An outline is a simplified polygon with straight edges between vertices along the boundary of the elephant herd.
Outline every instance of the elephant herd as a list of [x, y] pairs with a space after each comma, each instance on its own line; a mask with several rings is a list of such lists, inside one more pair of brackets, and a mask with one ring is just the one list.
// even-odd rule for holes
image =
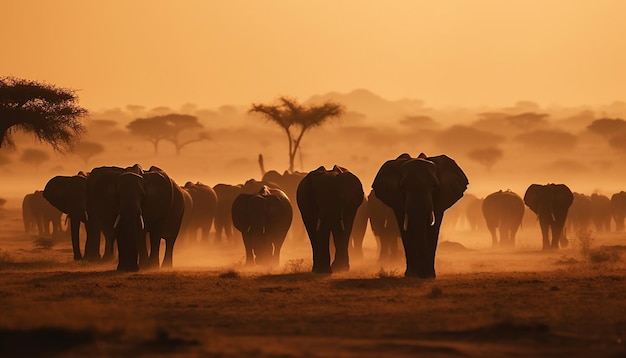
[[[477, 230], [483, 222], [491, 234], [493, 247], [515, 247], [515, 236], [523, 221], [532, 216], [538, 219], [541, 231], [544, 250], [568, 246], [567, 236], [563, 233], [567, 230], [574, 232], [586, 231], [593, 225], [597, 232], [607, 232], [611, 230], [611, 223], [615, 222], [615, 231], [623, 231], [626, 214], [626, 192], [622, 191], [609, 197], [596, 193], [589, 195], [573, 192], [564, 184], [549, 184], [545, 185], [533, 184], [528, 187], [523, 198], [510, 190], [494, 192], [481, 199], [471, 195], [466, 196], [464, 202], [459, 204], [451, 214], [453, 220], [451, 225], [457, 224], [460, 220], [460, 210], [465, 211], [465, 217], [471, 230]], [[528, 213], [526, 207], [533, 215]]]
[[[350, 270], [350, 259], [363, 257], [362, 245], [368, 221], [379, 244], [379, 261], [394, 260], [404, 254], [406, 265], [405, 275], [426, 278], [435, 278], [435, 254], [444, 213], [463, 197], [469, 182], [463, 171], [454, 160], [444, 155], [429, 157], [423, 154], [413, 157], [406, 153], [384, 163], [378, 171], [366, 197], [361, 180], [347, 169], [336, 165], [330, 170], [322, 166], [307, 173], [267, 172], [260, 181], [252, 179], [241, 185], [218, 184], [212, 187], [198, 182], [180, 186], [162, 170], [156, 167], [144, 170], [137, 164], [130, 167], [100, 167], [72, 176], [57, 176], [49, 180], [44, 190], [27, 195], [24, 201], [24, 223], [35, 221], [28, 210], [37, 195], [56, 208], [60, 220], [60, 212], [65, 213], [69, 221], [74, 260], [110, 260], [114, 258], [114, 243], [118, 251], [118, 271], [136, 271], [142, 268], [171, 267], [175, 243], [208, 242], [211, 228], [215, 230], [214, 243], [243, 242], [247, 265], [278, 265], [282, 246], [290, 232], [294, 240], [307, 234], [311, 246], [313, 261], [312, 272], [327, 273]], [[491, 234], [494, 246], [514, 247], [516, 234], [527, 207], [537, 215], [542, 232], [544, 249], [557, 248], [566, 244], [561, 234], [568, 219], [577, 226], [587, 219], [576, 219], [579, 211], [584, 214], [587, 207], [612, 207], [607, 211], [623, 226], [626, 208], [626, 194], [622, 192], [609, 199], [595, 195], [588, 203], [563, 184], [531, 184], [523, 198], [509, 190], [496, 192], [467, 204], [467, 218], [478, 211]], [[84, 254], [79, 244], [80, 223], [85, 225], [86, 236]], [[592, 209], [588, 219], [598, 225], [606, 225]], [[162, 239], [166, 242], [163, 262], [159, 263], [159, 250]], [[105, 241], [104, 255], [100, 256], [101, 235]]]

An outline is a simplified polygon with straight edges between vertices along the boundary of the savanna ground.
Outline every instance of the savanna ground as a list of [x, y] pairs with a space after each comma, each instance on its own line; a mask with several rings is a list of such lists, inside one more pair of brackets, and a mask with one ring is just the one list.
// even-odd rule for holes
[[310, 249], [304, 241], [290, 240], [284, 249], [280, 268], [248, 270], [242, 266], [244, 253], [242, 247], [176, 247], [173, 269], [138, 273], [116, 273], [115, 263], [89, 264], [73, 261], [69, 239], [57, 241], [24, 234], [19, 209], [8, 207], [0, 210], [0, 356], [126, 356], [347, 357], [414, 356], [447, 357], [524, 356], [611, 357], [626, 356], [626, 253], [626, 234], [594, 234], [577, 239], [570, 234], [571, 247], [555, 252], [541, 252], [538, 230], [526, 229], [519, 233], [517, 250], [490, 249], [489, 233], [445, 232], [441, 239], [462, 243], [467, 249], [441, 244], [437, 255], [437, 277], [434, 281], [402, 278], [402, 264], [382, 266], [376, 263], [376, 244], [368, 232], [364, 261], [353, 263], [350, 273], [317, 276], [311, 273]]

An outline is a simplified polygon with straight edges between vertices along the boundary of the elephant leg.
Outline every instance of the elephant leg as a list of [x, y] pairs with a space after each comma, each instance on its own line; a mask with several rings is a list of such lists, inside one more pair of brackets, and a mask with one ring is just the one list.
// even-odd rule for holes
[[90, 261], [98, 261], [101, 259], [100, 252], [100, 243], [101, 239], [100, 235], [100, 225], [96, 223], [96, 220], [89, 220], [86, 225], [87, 236], [85, 244], [84, 259]]
[[173, 251], [176, 240], [177, 239], [168, 238], [164, 240], [166, 244], [164, 258], [161, 267], [166, 268], [172, 268], [173, 266]]
[[313, 273], [330, 273], [332, 272], [330, 264], [330, 239], [329, 241], [330, 233], [330, 229], [325, 225], [321, 225], [315, 234], [313, 240], [312, 238], [311, 243], [313, 254]]
[[242, 233], [244, 246], [246, 255], [246, 266], [254, 266], [255, 262], [254, 254], [253, 249], [253, 239], [254, 238], [250, 237], [249, 233]]
[[496, 230], [496, 227], [492, 226], [489, 226], [488, 228], [490, 232], [492, 240], [492, 248], [494, 248], [498, 247], [498, 242]]
[[75, 218], [70, 218], [71, 239], [72, 243], [72, 247], [74, 256], [74, 260], [81, 260], [82, 258], [79, 241], [79, 233], [80, 225], [81, 221]]
[[540, 218], [540, 225], [542, 234], [543, 246], [543, 250], [549, 250], [551, 247], [549, 239], [549, 234], [550, 224], [548, 220]]
[[332, 230], [333, 240], [335, 248], [335, 255], [331, 267], [332, 272], [344, 272], [349, 271], [349, 254], [350, 236], [348, 232], [340, 227], [337, 223]]
[[148, 261], [148, 268], [159, 268], [159, 255], [161, 239], [161, 234], [154, 232], [150, 232], [150, 251]]
[[103, 234], [105, 239], [105, 249], [103, 257], [102, 256], [103, 261], [112, 261], [114, 258], [114, 245], [116, 236], [115, 234], [115, 230], [112, 228], [107, 228], [103, 230]]

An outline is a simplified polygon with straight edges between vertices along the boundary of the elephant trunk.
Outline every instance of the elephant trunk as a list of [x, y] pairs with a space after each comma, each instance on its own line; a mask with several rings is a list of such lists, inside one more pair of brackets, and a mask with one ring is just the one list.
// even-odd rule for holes
[[420, 223], [425, 223], [429, 226], [434, 226], [436, 222], [435, 218], [434, 207], [432, 199], [429, 195], [419, 195], [421, 196], [407, 197], [405, 204], [404, 216], [402, 226], [403, 231], [407, 232], [412, 225], [423, 225]]

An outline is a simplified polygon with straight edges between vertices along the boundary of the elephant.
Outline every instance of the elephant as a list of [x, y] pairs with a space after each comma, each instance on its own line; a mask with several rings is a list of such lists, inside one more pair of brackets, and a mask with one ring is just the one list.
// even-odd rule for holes
[[592, 217], [592, 207], [591, 198], [584, 194], [573, 192], [573, 202], [569, 209], [566, 224], [567, 228], [573, 232], [582, 232], [587, 231], [591, 223]]
[[381, 263], [398, 260], [402, 254], [400, 246], [401, 234], [392, 208], [386, 205], [378, 198], [372, 189], [367, 199], [367, 210], [371, 229], [378, 242], [378, 262]]
[[423, 152], [416, 158], [412, 158], [408, 153], [403, 153], [395, 159], [386, 161], [380, 168], [374, 179], [372, 186], [376, 196], [385, 204], [393, 209], [401, 235], [406, 259], [405, 277], [435, 278], [435, 255], [438, 242], [438, 238], [444, 212], [460, 199], [466, 190], [469, 183], [468, 179], [463, 171], [452, 158], [445, 155], [427, 157]]
[[591, 202], [591, 219], [595, 227], [597, 232], [609, 232], [611, 229], [611, 200], [606, 196], [601, 194], [593, 193], [590, 198]]
[[624, 224], [624, 220], [626, 217], [626, 192], [620, 190], [620, 192], [612, 195], [611, 200], [611, 210], [613, 219], [616, 225], [616, 231], [623, 231], [625, 226]]
[[26, 234], [27, 233], [36, 231], [39, 236], [52, 236], [57, 237], [62, 234], [61, 224], [61, 220], [63, 213], [49, 203], [44, 196], [44, 192], [40, 190], [37, 190], [32, 193], [24, 195], [22, 206], [23, 221]]
[[[173, 261], [173, 251], [183, 218], [184, 210], [184, 200], [182, 189], [160, 168], [153, 166], [147, 171], [143, 171], [138, 164], [127, 168], [117, 177], [115, 193], [116, 203], [114, 210], [116, 217], [113, 225], [117, 239], [119, 255], [117, 271], [138, 271], [140, 267], [159, 268], [159, 251], [161, 239], [165, 240], [165, 254], [161, 267], [172, 267]], [[149, 257], [146, 247], [146, 233], [150, 238], [150, 246]]]
[[[574, 198], [573, 194], [569, 188], [564, 184], [549, 184], [545, 185], [535, 184], [531, 184], [526, 191], [524, 197], [524, 202], [538, 217], [542, 233], [543, 243], [543, 250], [556, 249], [567, 246], [567, 239], [562, 235], [569, 209], [573, 202]], [[549, 240], [549, 229], [552, 233], [552, 241]]]
[[[364, 200], [364, 194], [361, 182], [358, 177], [345, 168], [334, 165], [332, 169], [328, 170], [323, 166], [309, 172], [302, 180], [297, 188], [296, 199], [312, 248], [313, 264], [312, 272], [317, 273], [327, 273], [345, 271], [350, 269], [348, 246], [358, 208]], [[335, 252], [334, 259], [331, 266], [330, 257], [330, 235], [332, 231]]]
[[199, 182], [196, 183], [188, 182], [184, 185], [183, 190], [190, 194], [192, 199], [192, 206], [189, 221], [187, 223], [186, 234], [192, 241], [196, 241], [197, 231], [201, 229], [201, 240], [207, 242], [209, 241], [209, 234], [215, 215], [217, 207], [217, 195], [213, 188]]
[[284, 192], [288, 197], [292, 205], [294, 216], [290, 231], [293, 238], [305, 238], [305, 232], [304, 224], [296, 202], [296, 196], [297, 188], [302, 179], [306, 176], [307, 173], [299, 172], [291, 172], [286, 171], [281, 174], [274, 170], [271, 170], [263, 174], [261, 181], [264, 182], [274, 184]]
[[232, 242], [233, 231], [232, 226], [232, 214], [231, 212], [232, 204], [238, 195], [241, 194], [241, 185], [233, 185], [220, 183], [213, 187], [217, 197], [217, 201], [216, 210], [214, 218], [215, 234], [215, 242], [220, 244], [223, 240], [222, 235], [224, 234], [227, 240]]
[[88, 216], [86, 202], [87, 175], [82, 171], [73, 176], [55, 176], [48, 181], [43, 192], [45, 199], [56, 208], [67, 215], [70, 223], [70, 231], [74, 260], [81, 260], [82, 256], [79, 241], [79, 234], [81, 221], [87, 228], [87, 222]]
[[233, 202], [231, 211], [233, 224], [237, 230], [241, 231], [246, 254], [246, 265], [251, 266], [255, 264], [278, 267], [280, 259], [280, 251], [292, 222], [293, 216], [293, 209], [286, 194], [279, 189], [263, 186], [258, 192], [253, 194], [241, 193]]
[[[493, 247], [501, 246], [504, 247], [515, 247], [515, 239], [516, 233], [522, 222], [525, 210], [525, 206], [521, 197], [517, 194], [509, 190], [504, 191], [500, 190], [485, 197], [482, 203], [482, 211], [487, 227], [491, 234]], [[500, 235], [500, 240], [499, 240], [495, 229], [499, 229]]]
[[[190, 232], [190, 221], [193, 208], [193, 199], [190, 193], [183, 187], [181, 187], [182, 191], [181, 192], [183, 196], [184, 210], [183, 216], [180, 229], [179, 236], [184, 238], [186, 242], [191, 240], [187, 237], [190, 236], [189, 230]], [[179, 246], [181, 242], [179, 238]]]

